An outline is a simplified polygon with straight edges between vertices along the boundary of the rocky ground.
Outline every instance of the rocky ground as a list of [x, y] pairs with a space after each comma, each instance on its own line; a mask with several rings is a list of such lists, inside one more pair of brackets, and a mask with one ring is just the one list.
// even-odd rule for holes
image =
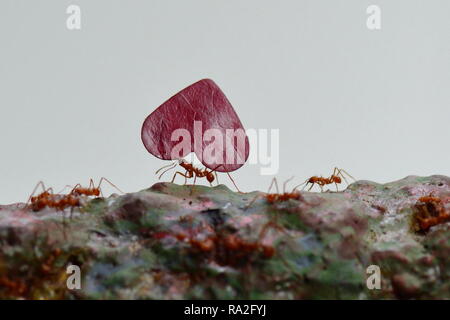
[[[271, 204], [258, 192], [243, 194], [233, 192], [224, 186], [210, 187], [196, 186], [192, 194], [190, 186], [160, 183], [139, 192], [94, 199], [85, 198], [80, 208], [62, 211], [47, 208], [36, 213], [22, 204], [0, 206], [0, 298], [51, 299], [351, 299], [450, 299], [450, 225], [446, 217], [450, 210], [450, 178], [444, 176], [410, 177], [386, 184], [363, 181], [354, 182], [344, 192], [301, 192], [298, 199]], [[66, 285], [68, 275], [66, 269], [71, 263], [81, 267], [81, 290], [69, 290]], [[378, 265], [381, 271], [381, 289], [369, 290], [366, 285], [367, 269], [371, 265]]]

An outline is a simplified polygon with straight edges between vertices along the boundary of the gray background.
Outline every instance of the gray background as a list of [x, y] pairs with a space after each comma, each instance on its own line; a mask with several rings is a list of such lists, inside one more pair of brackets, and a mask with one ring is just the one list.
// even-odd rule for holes
[[[280, 128], [280, 170], [277, 176], [282, 181], [294, 174], [298, 182], [313, 174], [330, 174], [334, 166], [343, 167], [357, 178], [385, 182], [409, 175], [450, 174], [449, 128], [450, 84], [450, 0], [369, 1], [361, 0], [298, 0], [270, 1], [264, 0], [114, 1], [110, 0], [44, 1], [1, 0], [0, 5], [0, 147], [0, 203], [24, 201], [39, 179], [56, 188], [105, 176], [127, 191], [136, 191], [157, 182], [153, 172], [165, 163], [147, 153], [140, 140], [141, 125], [145, 117], [174, 93], [197, 80], [207, 77], [214, 79], [227, 95], [247, 128]], [[232, 175], [244, 191], [268, 188], [271, 176], [260, 176], [258, 165], [246, 165]], [[366, 7], [371, 4], [380, 5], [382, 12], [382, 30], [373, 32], [366, 28]], [[82, 11], [82, 31], [66, 30], [66, 9], [69, 4], [78, 4]], [[231, 185], [224, 174], [220, 181]]]

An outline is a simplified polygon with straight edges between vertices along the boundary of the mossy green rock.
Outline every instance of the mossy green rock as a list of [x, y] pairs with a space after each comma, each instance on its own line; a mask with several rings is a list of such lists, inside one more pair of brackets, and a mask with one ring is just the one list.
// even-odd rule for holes
[[[450, 223], [435, 225], [427, 233], [418, 233], [413, 229], [414, 207], [420, 197], [428, 195], [450, 199], [450, 178], [443, 176], [420, 177], [411, 176], [395, 182], [382, 184], [358, 180], [342, 192], [301, 192], [300, 199], [272, 204], [267, 203], [263, 193], [235, 193], [224, 187], [184, 186], [160, 182], [149, 189], [138, 192], [89, 200], [80, 208], [63, 212], [50, 209], [34, 212], [19, 204], [0, 206], [0, 298], [51, 299], [347, 299], [435, 299], [450, 298]], [[69, 276], [65, 269], [72, 264], [79, 266], [81, 271], [81, 289], [68, 289], [66, 283]], [[381, 289], [369, 289], [366, 284], [368, 276], [367, 267], [378, 265], [381, 271]]]

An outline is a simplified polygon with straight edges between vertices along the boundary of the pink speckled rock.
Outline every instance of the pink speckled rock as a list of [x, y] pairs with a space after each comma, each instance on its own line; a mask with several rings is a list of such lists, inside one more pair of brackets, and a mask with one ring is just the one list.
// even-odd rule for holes
[[[190, 152], [195, 152], [196, 156], [207, 168], [221, 172], [230, 172], [238, 169], [244, 164], [249, 155], [249, 145], [248, 138], [241, 122], [229, 101], [219, 87], [211, 79], [204, 79], [193, 84], [173, 96], [154, 111], [147, 117], [142, 126], [141, 137], [145, 147], [153, 155], [164, 160], [174, 160], [187, 156]], [[189, 141], [185, 141], [185, 139], [173, 134], [181, 131], [176, 129], [181, 129], [190, 134]], [[185, 144], [188, 148], [179, 148], [181, 143]], [[232, 133], [237, 133], [238, 138], [233, 138]], [[216, 152], [211, 152], [214, 145]]]

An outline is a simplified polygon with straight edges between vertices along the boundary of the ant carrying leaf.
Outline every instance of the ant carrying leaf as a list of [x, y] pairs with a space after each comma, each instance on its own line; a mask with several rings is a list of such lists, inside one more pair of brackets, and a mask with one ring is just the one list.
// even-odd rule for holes
[[[192, 164], [180, 158], [180, 160], [165, 166], [157, 170], [155, 174], [158, 174], [161, 170], [166, 169], [159, 176], [159, 180], [167, 172], [173, 169], [179, 164], [185, 171], [184, 173], [178, 171], [174, 173], [173, 177], [171, 182], [174, 183], [176, 176], [180, 175], [185, 178], [185, 184], [187, 183], [187, 179], [195, 178], [191, 190], [191, 194], [196, 182], [197, 178], [206, 178], [212, 187], [212, 182], [217, 179], [217, 184], [219, 184], [218, 180], [217, 169], [223, 165], [218, 166], [214, 169], [209, 170], [207, 169], [201, 169], [196, 167]], [[241, 193], [235, 182], [231, 176], [228, 172], [226, 172], [228, 176], [237, 190]]]

